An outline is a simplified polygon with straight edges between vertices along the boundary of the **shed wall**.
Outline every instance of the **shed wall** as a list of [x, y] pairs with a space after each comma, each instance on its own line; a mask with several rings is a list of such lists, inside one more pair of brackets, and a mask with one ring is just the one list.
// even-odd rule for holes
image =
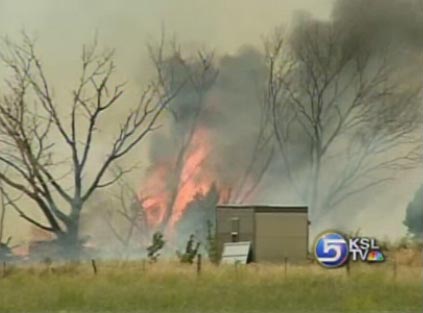
[[254, 236], [254, 209], [241, 209], [243, 210], [236, 209], [226, 208], [224, 209], [218, 209], [216, 216], [216, 230], [218, 243], [218, 247], [219, 251], [223, 251], [223, 243], [232, 241], [231, 233], [232, 231], [232, 218], [239, 218], [239, 228], [238, 241], [249, 241], [253, 242]]
[[257, 212], [255, 215], [256, 230], [255, 237], [255, 253], [256, 261], [275, 262], [282, 262], [286, 257], [290, 261], [296, 261], [305, 260], [307, 256], [308, 242], [308, 219], [307, 214], [303, 213], [280, 212], [276, 213], [267, 213]]

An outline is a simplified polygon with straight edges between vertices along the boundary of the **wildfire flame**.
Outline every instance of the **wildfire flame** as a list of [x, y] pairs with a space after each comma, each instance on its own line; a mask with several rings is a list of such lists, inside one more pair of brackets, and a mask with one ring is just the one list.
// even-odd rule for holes
[[[141, 188], [139, 194], [139, 199], [145, 211], [148, 225], [153, 228], [159, 227], [165, 223], [168, 215], [168, 226], [173, 228], [183, 215], [189, 204], [195, 197], [205, 195], [216, 181], [217, 178], [209, 163], [207, 163], [208, 157], [211, 152], [211, 141], [208, 132], [204, 129], [198, 129], [193, 135], [189, 146], [180, 170], [180, 174], [173, 186], [168, 187], [170, 182], [178, 169], [174, 168], [174, 160], [153, 164], [149, 171], [148, 176]], [[172, 202], [172, 192], [176, 192], [176, 196]]]

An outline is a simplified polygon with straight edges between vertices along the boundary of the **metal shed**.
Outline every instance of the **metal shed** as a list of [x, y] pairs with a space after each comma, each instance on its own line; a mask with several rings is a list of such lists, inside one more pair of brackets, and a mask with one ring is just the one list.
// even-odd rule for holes
[[309, 242], [308, 243], [309, 232], [308, 207], [295, 207], [291, 206], [287, 207], [275, 206], [253, 205], [217, 205], [216, 216], [216, 228], [218, 247], [221, 254], [224, 244], [230, 242], [251, 242], [252, 256], [252, 260], [256, 262], [283, 262], [286, 258], [291, 262], [298, 262], [306, 260]]

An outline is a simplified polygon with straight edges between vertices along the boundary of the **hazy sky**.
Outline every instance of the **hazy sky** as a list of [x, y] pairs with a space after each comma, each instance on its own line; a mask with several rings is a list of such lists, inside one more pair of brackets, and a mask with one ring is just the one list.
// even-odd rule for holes
[[173, 34], [185, 45], [204, 45], [219, 52], [234, 52], [242, 45], [260, 43], [261, 37], [269, 32], [276, 26], [287, 22], [295, 11], [305, 9], [322, 18], [329, 17], [332, 0], [267, 0], [263, 1], [253, 0], [165, 0], [136, 1], [100, 0], [0, 0], [0, 34], [14, 37], [24, 28], [29, 34], [38, 36], [39, 48], [44, 54], [49, 56], [49, 64], [56, 64], [71, 63], [73, 59], [79, 56], [81, 45], [90, 41], [97, 30], [102, 44], [116, 49], [119, 65], [129, 72], [134, 68], [134, 62], [141, 61], [147, 41], [158, 37], [163, 24], [168, 33]]
[[55, 45], [66, 46], [86, 40], [94, 29], [98, 29], [107, 42], [119, 46], [125, 46], [128, 42], [141, 41], [147, 36], [158, 32], [162, 23], [170, 30], [175, 32], [186, 41], [207, 41], [210, 45], [219, 49], [232, 50], [247, 42], [257, 41], [262, 34], [267, 32], [276, 25], [288, 21], [293, 12], [297, 10], [305, 9], [320, 17], [327, 17], [330, 11], [332, 0], [267, 0], [263, 1], [251, 0], [177, 0], [136, 1], [98, 0], [93, 1], [79, 0], [74, 1], [56, 0], [12, 0], [0, 0], [0, 29], [2, 33], [13, 33], [22, 28], [32, 31], [36, 31], [45, 41]]
[[[205, 46], [216, 50], [220, 53], [233, 53], [246, 44], [259, 44], [262, 36], [268, 34], [276, 26], [289, 23], [291, 17], [297, 10], [307, 10], [317, 17], [324, 19], [329, 17], [333, 1], [328, 0], [166, 0], [134, 1], [99, 0], [0, 0], [0, 35], [17, 38], [19, 31], [24, 30], [38, 38], [38, 47], [47, 68], [56, 83], [68, 82], [81, 51], [81, 45], [90, 41], [97, 30], [101, 44], [116, 49], [120, 72], [133, 79], [139, 67], [133, 65], [144, 61], [145, 53], [145, 46], [148, 41], [158, 37], [163, 24], [168, 33], [175, 34], [181, 43], [189, 46]], [[368, 216], [359, 220], [369, 229], [375, 218], [385, 225], [396, 232], [405, 230], [399, 223], [403, 218], [404, 209], [384, 211], [382, 219], [378, 208], [369, 207], [359, 212]], [[405, 196], [393, 193], [380, 203], [381, 206], [402, 207]], [[416, 182], [420, 180], [418, 172], [402, 181], [403, 186], [408, 184], [409, 194], [405, 198], [411, 198]]]

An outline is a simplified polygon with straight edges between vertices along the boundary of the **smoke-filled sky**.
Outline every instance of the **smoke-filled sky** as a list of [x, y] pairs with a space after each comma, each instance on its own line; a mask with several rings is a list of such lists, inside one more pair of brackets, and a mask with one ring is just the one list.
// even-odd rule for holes
[[[82, 44], [89, 42], [97, 31], [101, 45], [116, 49], [116, 55], [119, 68], [119, 75], [128, 80], [142, 83], [148, 80], [149, 70], [140, 74], [140, 68], [147, 65], [146, 48], [147, 42], [158, 38], [163, 26], [169, 34], [174, 34], [184, 46], [190, 48], [205, 47], [216, 50], [220, 57], [230, 54], [236, 57], [243, 46], [252, 45], [259, 48], [264, 36], [280, 25], [288, 25], [299, 10], [305, 10], [318, 19], [328, 20], [332, 17], [334, 0], [269, 0], [265, 1], [251, 0], [217, 0], [213, 1], [199, 0], [136, 1], [98, 0], [89, 1], [41, 0], [37, 1], [7, 0], [0, 0], [0, 35], [18, 39], [21, 29], [37, 37], [39, 52], [46, 65], [48, 71], [55, 83], [59, 95], [70, 91], [69, 83], [75, 76], [74, 66], [79, 58]], [[352, 228], [361, 227], [364, 233], [396, 237], [403, 235], [405, 228], [401, 225], [404, 217], [405, 205], [412, 196], [421, 178], [420, 168], [402, 177], [388, 189], [378, 189], [373, 200], [365, 203], [357, 203], [357, 218]], [[391, 18], [392, 13], [398, 10], [383, 6], [383, 0], [378, 0], [376, 5], [381, 7], [373, 11], [374, 15], [367, 15], [371, 22], [361, 24], [369, 28], [360, 30], [374, 34], [372, 40], [386, 35], [396, 38], [403, 38], [421, 48], [423, 33], [405, 11]], [[343, 11], [336, 14], [337, 18], [347, 19], [362, 14], [359, 12], [349, 15]], [[265, 194], [269, 197], [268, 202], [284, 204], [282, 199], [270, 196], [272, 190]], [[411, 49], [417, 49], [412, 45], [405, 45]]]
[[328, 18], [332, 4], [332, 0], [295, 0], [279, 1], [275, 0], [259, 1], [227, 1], [223, 0], [213, 1], [202, 0], [164, 1], [133, 0], [123, 1], [112, 0], [74, 1], [60, 0], [22, 1], [0, 0], [0, 34], [14, 37], [23, 30], [38, 38], [39, 49], [48, 60], [48, 68], [56, 81], [67, 80], [80, 54], [82, 44], [90, 42], [97, 32], [103, 46], [116, 49], [116, 56], [124, 75], [124, 79], [137, 79], [143, 82], [147, 80], [145, 71], [141, 74], [137, 65], [144, 65], [147, 63], [145, 51], [147, 42], [158, 39], [163, 27], [170, 36], [174, 35], [187, 47], [206, 47], [222, 53], [234, 53], [244, 44], [260, 44], [262, 37], [274, 27], [288, 22], [296, 10], [307, 10], [322, 18]]
[[164, 1], [141, 1], [129, 0], [124, 2], [115, 0], [75, 1], [58, 0], [22, 1], [14, 1], [0, 0], [0, 29], [2, 33], [15, 33], [23, 28], [37, 32], [48, 46], [58, 48], [65, 55], [64, 49], [80, 44], [90, 38], [94, 30], [98, 30], [106, 43], [117, 47], [121, 50], [129, 50], [133, 52], [138, 47], [142, 46], [148, 36], [157, 35], [160, 30], [162, 23], [170, 30], [188, 42], [199, 42], [227, 52], [237, 50], [240, 45], [246, 44], [257, 43], [261, 36], [274, 26], [289, 20], [294, 11], [305, 9], [320, 17], [328, 17], [332, 1], [328, 0], [291, 0], [279, 1], [275, 0], [257, 1], [234, 0], [230, 1], [221, 0], [213, 1], [200, 0]]

